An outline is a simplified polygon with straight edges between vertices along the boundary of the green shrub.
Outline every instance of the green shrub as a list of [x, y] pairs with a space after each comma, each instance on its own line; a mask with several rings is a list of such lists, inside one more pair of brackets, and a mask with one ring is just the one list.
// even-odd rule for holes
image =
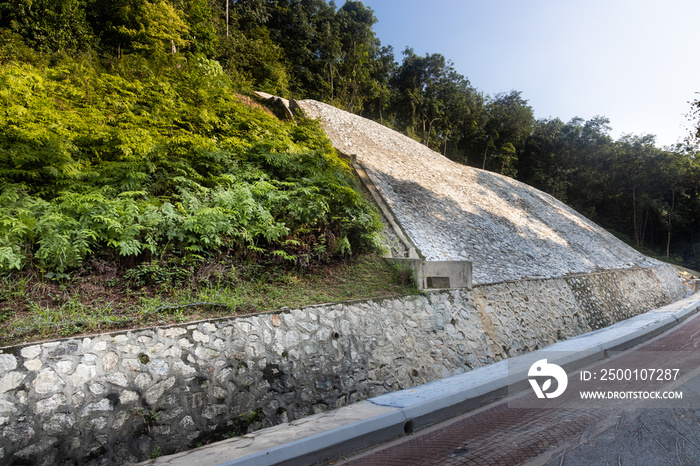
[[287, 260], [298, 260], [302, 264], [373, 247], [379, 226], [376, 211], [356, 192], [349, 168], [336, 154], [316, 122], [302, 119], [298, 125], [282, 123], [262, 111], [241, 104], [219, 63], [196, 56], [177, 67], [155, 68], [141, 58], [124, 59], [113, 73], [100, 72], [86, 62], [69, 60], [43, 71], [28, 65], [5, 64], [0, 71], [0, 270], [19, 269], [29, 262], [58, 273], [78, 266], [95, 253], [143, 260], [166, 253], [200, 255], [227, 248], [244, 253], [262, 254]]

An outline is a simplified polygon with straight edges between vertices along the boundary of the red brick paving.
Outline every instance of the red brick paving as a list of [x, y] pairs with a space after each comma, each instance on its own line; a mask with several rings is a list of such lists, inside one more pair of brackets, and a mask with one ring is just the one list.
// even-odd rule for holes
[[509, 409], [506, 403], [500, 403], [494, 407], [425, 434], [418, 433], [405, 442], [344, 463], [344, 465], [469, 465], [520, 464], [581, 435], [593, 424], [597, 424], [610, 415], [609, 410], [600, 409], [582, 414], [581, 410], [563, 411], [559, 409], [544, 410], [540, 409]]

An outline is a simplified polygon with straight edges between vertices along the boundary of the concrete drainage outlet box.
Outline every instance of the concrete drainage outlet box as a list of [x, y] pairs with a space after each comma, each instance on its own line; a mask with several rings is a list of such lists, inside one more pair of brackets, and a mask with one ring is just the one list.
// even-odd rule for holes
[[413, 275], [415, 282], [420, 289], [460, 289], [464, 288], [468, 289], [472, 289], [472, 263], [469, 261], [428, 261], [421, 259], [399, 258], [384, 258], [389, 262], [395, 264], [401, 269], [408, 271]]
[[422, 261], [421, 266], [421, 273], [424, 278], [424, 289], [448, 289], [465, 288], [470, 289], [472, 286], [472, 263], [468, 261]]

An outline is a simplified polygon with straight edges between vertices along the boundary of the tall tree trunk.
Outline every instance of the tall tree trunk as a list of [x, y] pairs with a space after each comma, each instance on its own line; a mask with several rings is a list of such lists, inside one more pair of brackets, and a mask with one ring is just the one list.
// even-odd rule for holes
[[231, 0], [226, 0], [226, 36], [228, 39], [229, 35], [229, 1]]
[[430, 137], [432, 130], [432, 124], [439, 118], [435, 118], [432, 120], [430, 120], [427, 133], [425, 145], [429, 148], [429, 143]]
[[636, 202], [636, 190], [634, 186], [632, 189], [632, 197], [633, 203], [632, 207], [633, 211], [634, 238], [636, 246], [639, 247], [640, 245], [640, 239], [639, 228], [637, 223]]
[[329, 66], [330, 86], [331, 90], [330, 101], [332, 102], [334, 98], [334, 74], [332, 66], [332, 63], [329, 62]]
[[675, 190], [673, 190], [672, 193], [672, 203], [670, 211], [669, 209], [668, 220], [668, 232], [666, 250], [666, 258], [670, 257], [670, 244], [671, 240], [672, 220], [672, 215], [675, 205]]
[[[352, 90], [350, 100], [348, 107], [348, 112], [353, 112], [356, 98], [357, 94], [357, 89], [358, 85], [357, 80], [357, 66], [354, 62], [352, 72], [352, 80], [351, 82], [352, 86]], [[357, 55], [356, 48], [356, 41], [353, 41], [353, 63]]]
[[350, 100], [348, 104], [348, 111], [352, 113], [354, 113], [354, 108], [357, 95], [357, 88], [356, 69], [354, 66], [352, 73], [353, 77], [352, 82], [352, 88], [351, 93]]

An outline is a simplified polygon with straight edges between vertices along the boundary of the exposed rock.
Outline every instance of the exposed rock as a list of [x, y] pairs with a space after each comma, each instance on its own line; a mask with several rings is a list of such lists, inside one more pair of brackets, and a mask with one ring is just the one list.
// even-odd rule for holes
[[26, 375], [20, 372], [14, 371], [6, 374], [0, 378], [0, 394], [4, 393], [19, 387], [22, 382], [26, 377]]
[[46, 394], [57, 391], [62, 390], [65, 384], [53, 369], [48, 368], [41, 371], [33, 381], [34, 390], [40, 394]]
[[0, 375], [13, 370], [17, 367], [17, 361], [14, 355], [8, 354], [0, 354]]

